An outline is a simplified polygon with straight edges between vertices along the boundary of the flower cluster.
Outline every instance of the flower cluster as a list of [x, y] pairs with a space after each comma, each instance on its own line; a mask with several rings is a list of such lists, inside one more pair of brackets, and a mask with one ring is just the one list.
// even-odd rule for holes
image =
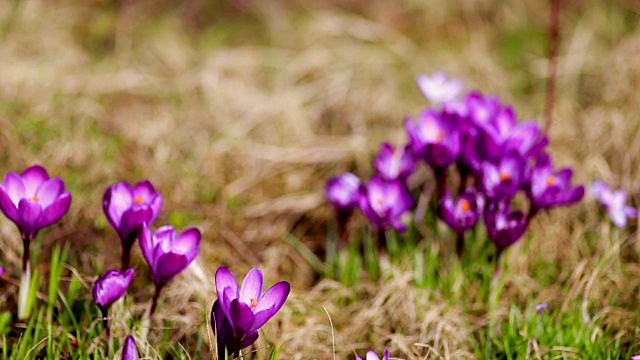
[[[353, 174], [343, 174], [330, 179], [326, 188], [326, 197], [342, 217], [342, 223], [353, 208], [358, 208], [377, 230], [393, 228], [400, 232], [405, 230], [404, 216], [416, 203], [407, 186], [407, 180], [420, 162], [430, 168], [434, 176], [437, 216], [455, 232], [458, 238], [457, 251], [461, 256], [465, 233], [483, 219], [489, 237], [496, 246], [498, 255], [522, 236], [532, 218], [541, 211], [578, 202], [584, 195], [584, 187], [571, 185], [572, 172], [570, 168], [556, 169], [546, 149], [549, 140], [535, 121], [519, 122], [514, 108], [494, 96], [488, 96], [476, 91], [464, 93], [460, 81], [448, 80], [444, 74], [437, 73], [432, 76], [420, 75], [417, 79], [421, 91], [435, 105], [424, 110], [415, 118], [409, 117], [405, 120], [407, 143], [398, 147], [384, 142], [373, 162], [376, 175], [366, 184], [360, 184]], [[527, 212], [512, 209], [513, 200], [520, 193], [525, 194], [529, 204]], [[447, 185], [457, 179], [456, 192], [449, 190]], [[457, 176], [451, 176], [453, 171], [457, 172]]]

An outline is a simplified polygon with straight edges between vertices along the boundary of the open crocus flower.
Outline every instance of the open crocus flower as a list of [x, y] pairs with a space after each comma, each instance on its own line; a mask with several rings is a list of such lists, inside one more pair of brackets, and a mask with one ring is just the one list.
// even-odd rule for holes
[[158, 193], [150, 182], [145, 180], [132, 186], [125, 182], [119, 182], [108, 187], [103, 198], [103, 210], [109, 222], [118, 234], [123, 248], [122, 261], [122, 269], [128, 268], [131, 248], [138, 236], [143, 223], [151, 224], [157, 217], [161, 209], [163, 201], [162, 196]]
[[194, 260], [198, 253], [200, 244], [201, 234], [199, 230], [191, 227], [178, 235], [172, 226], [164, 226], [159, 228], [153, 235], [147, 224], [143, 223], [142, 230], [140, 236], [140, 244], [142, 253], [150, 268], [153, 275], [153, 279], [157, 286], [164, 286], [174, 277], [181, 272]]
[[473, 188], [468, 188], [458, 199], [454, 199], [449, 192], [446, 192], [438, 204], [437, 213], [438, 217], [444, 221], [457, 235], [456, 244], [456, 252], [459, 258], [462, 254], [464, 245], [464, 234], [476, 224], [480, 217], [484, 202], [481, 194], [477, 193]]
[[481, 188], [484, 194], [490, 199], [505, 199], [513, 197], [521, 186], [523, 180], [524, 162], [516, 152], [505, 156], [496, 163], [488, 162], [483, 162], [480, 168]]
[[122, 273], [120, 271], [111, 269], [113, 270], [108, 270], [95, 281], [93, 286], [92, 293], [94, 301], [103, 312], [106, 312], [113, 303], [123, 297], [130, 285], [135, 273], [135, 269], [129, 269]]
[[378, 230], [382, 230], [392, 227], [401, 232], [406, 230], [406, 226], [401, 221], [402, 216], [410, 210], [414, 204], [414, 200], [404, 182], [398, 180], [392, 181], [386, 181], [378, 177], [373, 177], [366, 186], [362, 186], [359, 201], [361, 211], [369, 220], [374, 227]]
[[239, 289], [235, 279], [230, 271], [224, 267], [220, 267], [216, 273], [216, 289], [218, 298], [214, 304], [211, 315], [211, 324], [217, 339], [219, 358], [224, 360], [229, 354], [236, 358], [242, 349], [251, 345], [257, 340], [259, 329], [280, 310], [287, 298], [290, 291], [290, 284], [285, 281], [278, 282], [262, 294], [263, 286], [263, 276], [261, 271], [255, 268], [250, 270], [244, 278], [241, 288]]
[[404, 180], [412, 174], [415, 168], [415, 160], [408, 146], [396, 148], [392, 145], [388, 143], [383, 143], [378, 154], [373, 162], [373, 166], [379, 176], [386, 180], [394, 180], [399, 179]]
[[526, 230], [527, 222], [523, 212], [519, 211], [510, 212], [510, 207], [507, 201], [495, 201], [488, 204], [484, 212], [484, 220], [488, 236], [497, 248], [498, 258], [504, 250], [519, 240]]
[[552, 208], [558, 206], [565, 206], [573, 204], [581, 200], [584, 195], [584, 186], [571, 187], [572, 170], [567, 168], [554, 172], [551, 160], [548, 155], [542, 155], [538, 159], [529, 176], [529, 182], [526, 187], [526, 191], [531, 203], [531, 211], [528, 217], [531, 217], [540, 210]]
[[437, 71], [431, 76], [420, 74], [416, 77], [416, 81], [420, 90], [423, 94], [431, 103], [436, 104], [445, 103], [454, 99], [461, 93], [463, 86], [462, 81], [455, 79], [448, 79], [445, 73], [441, 71]]
[[456, 160], [460, 151], [460, 136], [454, 125], [450, 123], [450, 118], [440, 114], [432, 110], [426, 110], [420, 114], [416, 122], [408, 118], [405, 122], [405, 128], [407, 132], [409, 140], [409, 146], [415, 157], [423, 159], [434, 168], [445, 168]]
[[138, 358], [137, 350], [135, 341], [133, 337], [131, 336], [127, 336], [123, 349], [122, 356], [122, 360], [137, 360]]
[[59, 178], [51, 178], [45, 169], [37, 164], [26, 169], [20, 174], [12, 172], [6, 175], [4, 181], [0, 186], [0, 210], [17, 226], [22, 238], [24, 249], [23, 254], [21, 282], [18, 304], [18, 319], [25, 319], [28, 315], [28, 301], [31, 275], [29, 258], [31, 241], [41, 229], [57, 222], [66, 214], [69, 209], [71, 201], [71, 194], [65, 190], [64, 182]]
[[[390, 358], [390, 353], [388, 348], [385, 348], [385, 351], [381, 359], [375, 352], [371, 351], [366, 352], [365, 360], [389, 360]], [[361, 360], [363, 359], [356, 355], [355, 358], [357, 360]]]
[[638, 210], [636, 208], [626, 205], [627, 199], [627, 194], [623, 189], [613, 190], [605, 183], [601, 181], [595, 181], [591, 187], [591, 191], [592, 197], [602, 205], [612, 221], [615, 225], [621, 228], [626, 226], [627, 222], [627, 218], [637, 218], [638, 214]]

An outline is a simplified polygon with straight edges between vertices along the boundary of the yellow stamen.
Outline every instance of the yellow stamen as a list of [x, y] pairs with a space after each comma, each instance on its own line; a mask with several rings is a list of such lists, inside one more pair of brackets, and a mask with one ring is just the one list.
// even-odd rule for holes
[[250, 301], [250, 308], [252, 309], [256, 307], [258, 303], [259, 302], [255, 299], [251, 298]]
[[556, 182], [556, 181], [555, 177], [551, 176], [548, 177], [546, 182], [547, 186], [553, 186]]
[[442, 130], [438, 130], [436, 138], [437, 141], [439, 142], [443, 140], [445, 135], [443, 131]]
[[471, 205], [468, 200], [464, 199], [460, 199], [459, 201], [459, 205], [463, 213], [469, 212], [471, 209]]
[[511, 178], [509, 174], [505, 172], [501, 172], [500, 175], [500, 181], [504, 181], [512, 179]]
[[134, 203], [139, 204], [143, 202], [144, 201], [143, 197], [139, 196], [138, 196], [134, 198]]
[[38, 202], [39, 200], [40, 199], [36, 196], [35, 195], [32, 199], [33, 201]]

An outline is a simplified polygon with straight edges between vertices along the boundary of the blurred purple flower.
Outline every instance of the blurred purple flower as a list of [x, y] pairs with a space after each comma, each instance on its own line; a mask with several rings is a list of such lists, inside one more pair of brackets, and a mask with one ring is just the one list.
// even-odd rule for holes
[[[366, 352], [365, 360], [389, 360], [390, 358], [390, 353], [388, 348], [385, 348], [385, 351], [381, 359], [375, 352], [371, 351]], [[363, 360], [357, 355], [356, 354], [355, 359], [358, 360]]]
[[539, 304], [535, 306], [535, 311], [539, 314], [540, 314], [545, 311], [548, 307], [549, 306], [548, 302], [544, 302], [544, 303]]
[[584, 186], [571, 187], [571, 180], [573, 172], [571, 168], [565, 168], [558, 171], [554, 172], [551, 160], [548, 155], [543, 155], [538, 158], [535, 166], [531, 170], [528, 183], [526, 187], [526, 192], [531, 202], [533, 214], [540, 210], [554, 207], [571, 205], [581, 200], [584, 195]]
[[634, 356], [633, 356], [629, 359], [634, 360], [640, 360], [640, 355], [636, 355]]
[[219, 358], [224, 360], [228, 354], [237, 357], [242, 349], [251, 345], [257, 340], [259, 329], [280, 310], [287, 298], [290, 291], [290, 284], [285, 281], [278, 282], [262, 294], [263, 286], [263, 276], [261, 271], [255, 268], [250, 270], [244, 278], [241, 288], [239, 289], [235, 279], [230, 271], [225, 267], [219, 267], [216, 273], [216, 289], [218, 298], [214, 303], [211, 315], [211, 324], [217, 340]]
[[378, 154], [373, 162], [373, 166], [379, 176], [386, 180], [394, 180], [398, 179], [403, 180], [410, 176], [414, 172], [416, 161], [408, 146], [397, 148], [388, 143], [383, 143]]
[[462, 235], [476, 224], [480, 217], [482, 210], [482, 204], [481, 195], [472, 188], [468, 188], [458, 199], [454, 199], [448, 191], [438, 203], [438, 217], [444, 221], [457, 235]]
[[484, 220], [488, 236], [497, 248], [498, 256], [507, 248], [519, 240], [526, 230], [527, 224], [524, 214], [520, 211], [511, 212], [510, 207], [507, 201], [493, 201], [488, 204], [484, 213]]
[[389, 227], [393, 227], [398, 231], [405, 231], [406, 227], [401, 221], [401, 217], [414, 206], [414, 200], [407, 188], [405, 183], [399, 180], [390, 181], [386, 181], [378, 177], [373, 177], [366, 186], [361, 186], [360, 191], [359, 205], [362, 212], [377, 230], [383, 230]]
[[51, 178], [43, 167], [35, 165], [28, 168], [20, 175], [13, 172], [6, 175], [4, 181], [0, 186], [0, 209], [10, 220], [16, 224], [24, 241], [28, 242], [35, 237], [40, 229], [53, 224], [60, 220], [68, 212], [71, 201], [71, 194], [65, 190], [64, 182], [59, 178]]
[[135, 341], [133, 337], [131, 336], [127, 336], [123, 349], [122, 356], [122, 360], [137, 360], [138, 358], [137, 350]]
[[610, 218], [615, 225], [621, 228], [626, 226], [627, 222], [627, 218], [637, 218], [638, 214], [638, 210], [636, 208], [626, 205], [627, 199], [627, 194], [623, 189], [613, 190], [605, 183], [601, 181], [595, 181], [591, 186], [591, 194], [594, 199], [601, 203]]
[[446, 167], [455, 161], [460, 152], [460, 135], [457, 129], [448, 117], [444, 117], [432, 110], [426, 110], [421, 113], [415, 122], [408, 117], [405, 122], [405, 128], [407, 132], [409, 140], [409, 146], [415, 157], [422, 159], [435, 168], [442, 168]]
[[4, 273], [4, 268], [2, 267], [0, 267], [0, 279]]
[[199, 250], [201, 235], [200, 230], [191, 227], [178, 235], [172, 226], [165, 226], [161, 227], [153, 234], [146, 223], [143, 223], [142, 229], [140, 235], [140, 244], [142, 253], [150, 268], [153, 276], [154, 281], [157, 287], [161, 287], [165, 285], [175, 276], [184, 270], [195, 258], [198, 254]]
[[325, 195], [329, 203], [335, 207], [339, 211], [350, 211], [358, 205], [359, 189], [361, 182], [357, 176], [349, 172], [330, 178], [327, 182], [325, 190]]
[[113, 270], [108, 270], [95, 281], [93, 285], [92, 293], [94, 301], [101, 309], [104, 314], [113, 303], [123, 297], [130, 285], [135, 274], [135, 269], [129, 269], [122, 273], [120, 271], [111, 269]]
[[138, 236], [143, 223], [151, 224], [157, 217], [161, 209], [163, 201], [162, 196], [158, 193], [150, 182], [146, 180], [132, 186], [125, 182], [119, 182], [108, 187], [103, 197], [103, 210], [109, 222], [118, 234], [123, 248], [122, 261], [122, 265], [123, 269], [129, 266], [130, 249]]
[[489, 199], [505, 199], [513, 197], [521, 186], [523, 181], [524, 163], [517, 153], [511, 153], [500, 159], [497, 163], [485, 162], [480, 166], [481, 190]]
[[431, 103], [436, 104], [445, 103], [455, 99], [461, 92], [463, 88], [463, 85], [461, 81], [457, 79], [449, 79], [445, 73], [441, 71], [437, 71], [431, 76], [420, 74], [416, 76], [416, 81], [420, 90], [423, 94]]

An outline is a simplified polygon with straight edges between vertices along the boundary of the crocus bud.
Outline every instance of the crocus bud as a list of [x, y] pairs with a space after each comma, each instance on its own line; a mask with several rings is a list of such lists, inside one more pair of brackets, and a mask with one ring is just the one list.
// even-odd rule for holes
[[214, 304], [211, 315], [211, 324], [217, 339], [219, 358], [223, 359], [228, 355], [238, 356], [240, 350], [253, 344], [258, 338], [258, 330], [271, 318], [278, 312], [283, 305], [290, 291], [290, 284], [285, 281], [278, 282], [262, 294], [263, 284], [263, 276], [261, 271], [254, 268], [247, 273], [239, 290], [235, 279], [230, 271], [224, 267], [220, 267], [216, 273], [216, 288], [218, 299]]
[[138, 236], [143, 223], [151, 224], [157, 217], [161, 209], [163, 201], [162, 196], [158, 193], [150, 182], [145, 180], [132, 186], [125, 182], [120, 182], [109, 186], [104, 195], [103, 200], [103, 210], [109, 222], [118, 234], [123, 248], [123, 268], [128, 267], [130, 249]]
[[122, 360], [137, 360], [138, 358], [137, 350], [135, 341], [133, 337], [131, 336], [127, 336], [123, 349], [122, 356]]
[[[366, 354], [365, 360], [389, 360], [390, 356], [389, 348], [385, 348], [385, 350], [384, 354], [381, 359], [380, 359], [376, 353], [372, 351], [368, 351]], [[357, 360], [361, 360], [363, 359], [356, 355], [355, 358]]]
[[431, 103], [436, 104], [444, 103], [455, 99], [460, 94], [463, 86], [461, 81], [456, 79], [448, 79], [445, 73], [441, 71], [439, 71], [430, 76], [424, 74], [420, 74], [416, 77], [416, 81], [420, 90], [423, 94]]
[[140, 238], [140, 244], [142, 253], [150, 268], [156, 285], [161, 287], [165, 285], [175, 276], [184, 270], [194, 260], [198, 253], [200, 244], [201, 234], [199, 230], [195, 228], [190, 228], [179, 234], [170, 226], [165, 226], [161, 227], [153, 234], [145, 222], [142, 227]]
[[94, 301], [104, 312], [116, 301], [123, 297], [131, 283], [135, 273], [135, 269], [129, 269], [122, 273], [119, 270], [108, 270], [97, 279], [94, 283], [92, 292]]
[[6, 175], [4, 181], [0, 186], [0, 209], [10, 220], [16, 224], [24, 240], [28, 241], [34, 238], [40, 229], [58, 222], [69, 209], [71, 201], [71, 194], [65, 190], [64, 182], [59, 178], [51, 178], [43, 167], [36, 165], [28, 168], [20, 175], [12, 172]]

